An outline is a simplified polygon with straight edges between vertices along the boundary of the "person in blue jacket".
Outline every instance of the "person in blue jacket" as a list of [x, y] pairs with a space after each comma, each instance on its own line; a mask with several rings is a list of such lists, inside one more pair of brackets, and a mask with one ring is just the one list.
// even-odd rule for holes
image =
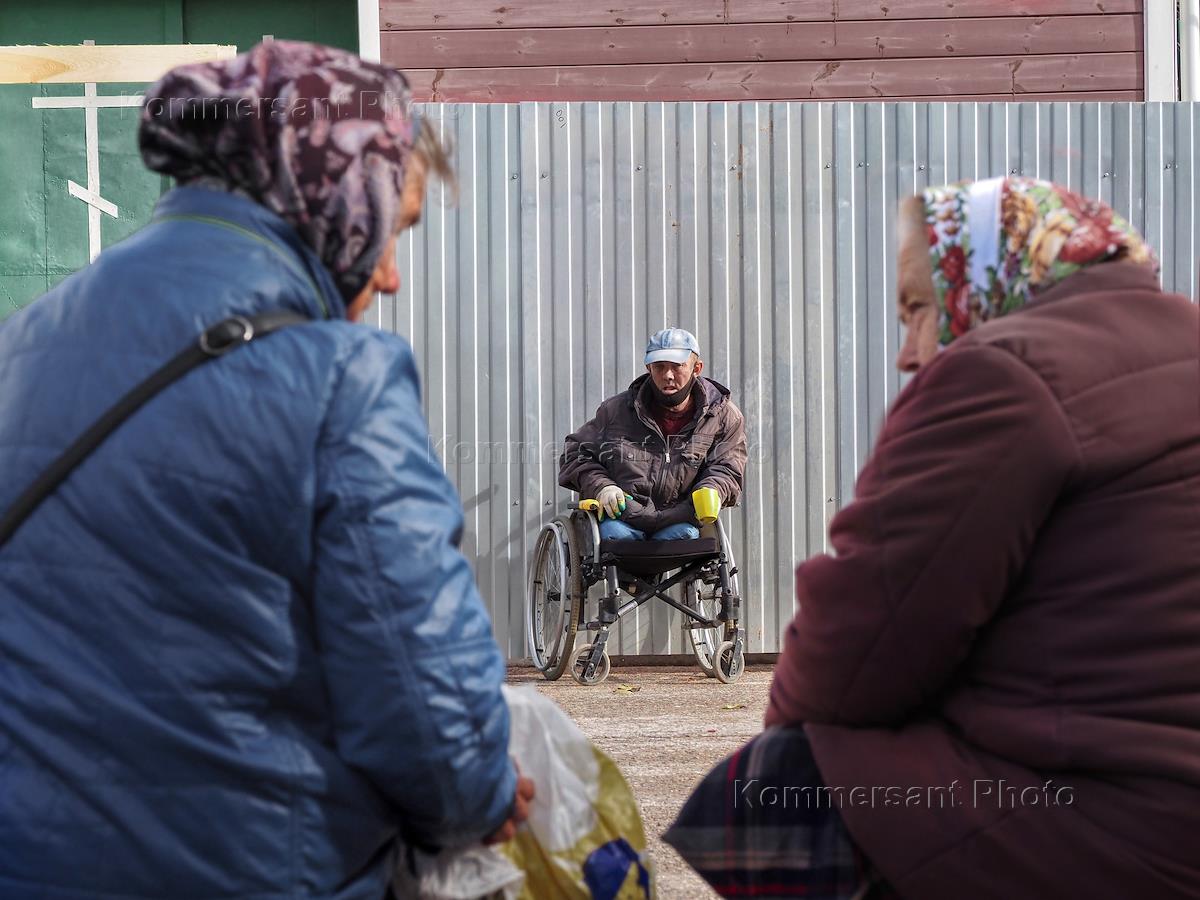
[[467, 562], [458, 550], [463, 512], [428, 440], [412, 352], [401, 338], [353, 323], [377, 292], [398, 289], [393, 242], [419, 215], [427, 170], [448, 175], [444, 152], [407, 105], [407, 85], [397, 72], [330, 48], [276, 40], [233, 60], [175, 69], [146, 94], [138, 139], [146, 165], [180, 183], [160, 200], [150, 223], [0, 326], [0, 510], [11, 502], [87, 425], [208, 326], [227, 317], [286, 308], [311, 318], [188, 373], [122, 424], [0, 548], [0, 896], [7, 898], [383, 898], [407, 846], [450, 847], [511, 837], [534, 793], [508, 756], [509, 716], [500, 692], [505, 666]]

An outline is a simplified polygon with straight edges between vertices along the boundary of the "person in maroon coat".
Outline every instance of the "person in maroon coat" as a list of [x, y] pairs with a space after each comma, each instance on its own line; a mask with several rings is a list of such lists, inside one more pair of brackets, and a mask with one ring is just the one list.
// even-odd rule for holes
[[1155, 261], [1139, 236], [1110, 209], [1044, 182], [1010, 178], [929, 190], [901, 205], [899, 307], [908, 334], [898, 364], [914, 375], [893, 406], [849, 504], [831, 523], [832, 553], [811, 558], [797, 569], [798, 612], [789, 626], [771, 687], [767, 726], [802, 726], [816, 768], [856, 848], [897, 895], [914, 899], [1200, 898], [1200, 316], [1194, 303], [1160, 290]]

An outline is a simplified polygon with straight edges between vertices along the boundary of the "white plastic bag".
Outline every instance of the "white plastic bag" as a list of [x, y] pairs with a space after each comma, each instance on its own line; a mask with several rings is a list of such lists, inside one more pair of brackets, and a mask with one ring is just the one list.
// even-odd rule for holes
[[654, 895], [653, 873], [645, 854], [645, 834], [635, 798], [614, 762], [591, 743], [556, 703], [530, 687], [514, 688], [504, 687], [511, 714], [510, 752], [525, 774], [534, 781], [537, 792], [528, 819], [515, 838], [498, 849], [526, 875], [520, 896], [524, 900], [650, 900]]
[[645, 854], [645, 835], [636, 802], [625, 780], [611, 759], [597, 749], [555, 703], [529, 687], [502, 689], [511, 715], [510, 753], [524, 775], [534, 780], [536, 791], [527, 820], [514, 839], [500, 846], [475, 846], [432, 856], [416, 853], [417, 883], [414, 887], [397, 881], [396, 890], [400, 897], [417, 895], [422, 900], [475, 900], [486, 897], [502, 897], [506, 900], [651, 900], [654, 896], [653, 874]]
[[[517, 900], [525, 880], [524, 874], [494, 847], [477, 845], [457, 851], [449, 851], [433, 856], [416, 851], [414, 860], [418, 876], [415, 892], [419, 900], [479, 900], [483, 898], [502, 897], [506, 900]], [[404, 897], [397, 885], [397, 895]]]

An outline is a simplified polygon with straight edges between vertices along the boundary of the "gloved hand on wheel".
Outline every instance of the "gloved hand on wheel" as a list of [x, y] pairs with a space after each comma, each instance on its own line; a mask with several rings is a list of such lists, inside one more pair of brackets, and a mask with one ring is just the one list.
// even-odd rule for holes
[[626, 507], [626, 495], [624, 491], [615, 485], [608, 485], [600, 490], [596, 498], [601, 507], [600, 514], [601, 521], [606, 514], [612, 519], [619, 519]]

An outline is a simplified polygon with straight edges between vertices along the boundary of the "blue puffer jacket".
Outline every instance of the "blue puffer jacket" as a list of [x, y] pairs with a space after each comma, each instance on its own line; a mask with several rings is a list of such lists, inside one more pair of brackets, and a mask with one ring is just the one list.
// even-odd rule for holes
[[305, 312], [318, 321], [288, 328], [191, 372], [134, 415], [0, 549], [0, 896], [5, 897], [382, 898], [398, 836], [441, 846], [466, 842], [493, 831], [508, 815], [516, 780], [507, 756], [509, 718], [499, 690], [505, 667], [468, 565], [458, 550], [462, 510], [428, 440], [411, 350], [400, 338], [342, 320], [345, 309], [328, 272], [282, 220], [246, 199], [187, 187], [165, 195], [152, 222], [0, 327], [0, 507], [7, 507], [52, 458], [114, 401], [216, 320], [283, 307]]

